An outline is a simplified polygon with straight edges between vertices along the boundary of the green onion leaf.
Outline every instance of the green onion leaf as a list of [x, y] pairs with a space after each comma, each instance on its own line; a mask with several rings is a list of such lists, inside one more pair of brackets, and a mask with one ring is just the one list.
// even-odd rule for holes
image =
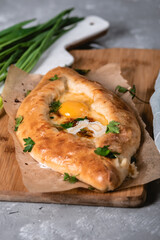
[[24, 21], [14, 25], [8, 28], [1, 31], [0, 32], [0, 37], [1, 37], [9, 33], [21, 28], [23, 26], [27, 24], [36, 20], [37, 19], [33, 19], [25, 21]]
[[73, 8], [63, 11], [45, 23], [39, 24], [35, 26], [31, 27], [27, 27], [23, 28], [23, 26], [33, 21], [34, 19], [22, 22], [14, 25], [8, 28], [1, 31], [0, 32], [0, 81], [5, 80], [8, 72], [9, 65], [14, 64], [19, 68], [27, 72], [30, 72], [36, 64], [45, 50], [48, 48], [58, 39], [64, 34], [74, 28], [76, 24], [84, 18], [76, 17], [70, 17], [69, 15], [73, 10]]
[[18, 49], [14, 54], [10, 56], [10, 57], [5, 63], [3, 66], [0, 71], [0, 82], [4, 80], [5, 80], [7, 73], [7, 69], [10, 65], [10, 64], [14, 63], [17, 59], [18, 55], [21, 53], [21, 49]]

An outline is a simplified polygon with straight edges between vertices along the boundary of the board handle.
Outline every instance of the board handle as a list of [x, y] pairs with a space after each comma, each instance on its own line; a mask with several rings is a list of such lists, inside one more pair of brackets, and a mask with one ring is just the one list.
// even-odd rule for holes
[[109, 22], [99, 17], [95, 16], [88, 16], [82, 21], [77, 24], [77, 26], [65, 34], [57, 41], [42, 55], [40, 60], [32, 72], [34, 73], [43, 74], [47, 73], [49, 70], [58, 66], [62, 66], [69, 65], [73, 64], [74, 60], [73, 56], [66, 50], [72, 46], [77, 46], [81, 44], [83, 44], [96, 38], [105, 34], [109, 28], [110, 25]]

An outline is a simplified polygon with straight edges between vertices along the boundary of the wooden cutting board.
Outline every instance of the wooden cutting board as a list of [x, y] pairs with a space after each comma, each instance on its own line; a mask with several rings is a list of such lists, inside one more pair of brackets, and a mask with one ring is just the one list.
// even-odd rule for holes
[[[80, 189], [57, 193], [47, 193], [37, 194], [29, 193], [23, 184], [21, 175], [15, 156], [15, 151], [13, 142], [7, 130], [7, 126], [8, 118], [6, 114], [4, 114], [0, 119], [0, 191], [0, 200], [9, 201], [39, 202], [50, 203], [80, 204], [83, 205], [109, 206], [130, 207], [142, 206], [146, 198], [146, 191], [144, 185], [110, 193], [96, 193], [88, 190]], [[72, 50], [71, 53], [75, 58], [75, 62], [73, 66], [77, 68], [92, 69], [98, 68], [103, 65], [109, 63], [120, 63], [121, 65], [122, 75], [128, 80], [131, 85], [134, 83], [137, 89], [137, 95], [145, 100], [149, 100], [154, 90], [154, 83], [160, 67], [160, 50], [149, 50], [127, 49], [105, 49], [103, 50]], [[147, 126], [147, 129], [152, 137], [152, 113], [149, 105], [139, 102], [135, 100], [136, 105], [143, 119]]]

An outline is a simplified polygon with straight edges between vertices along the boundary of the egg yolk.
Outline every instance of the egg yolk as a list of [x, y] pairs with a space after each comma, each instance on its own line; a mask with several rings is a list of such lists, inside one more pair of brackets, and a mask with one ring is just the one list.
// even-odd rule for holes
[[69, 118], [74, 118], [83, 117], [87, 116], [88, 110], [88, 106], [85, 104], [81, 102], [75, 101], [65, 101], [67, 102], [63, 102], [59, 110], [60, 114]]

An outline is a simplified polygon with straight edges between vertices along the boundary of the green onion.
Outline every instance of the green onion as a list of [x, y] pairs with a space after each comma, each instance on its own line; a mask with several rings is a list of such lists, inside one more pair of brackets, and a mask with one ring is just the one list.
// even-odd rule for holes
[[1, 40], [3, 36], [7, 35], [7, 34], [12, 32], [16, 30], [21, 28], [23, 26], [35, 20], [36, 19], [32, 19], [30, 20], [24, 21], [14, 25], [6, 29], [1, 31], [0, 34]]
[[26, 28], [23, 28], [23, 26], [29, 23], [34, 21], [36, 19], [33, 19], [21, 22], [1, 31], [0, 32], [0, 82], [5, 80], [8, 72], [8, 68], [11, 64], [15, 64], [19, 68], [27, 72], [30, 72], [36, 64], [45, 50], [48, 48], [58, 39], [64, 34], [73, 28], [79, 21], [83, 20], [83, 18], [75, 17], [70, 17], [69, 14], [74, 10], [72, 8], [63, 11], [53, 18], [46, 22], [38, 25]]
[[14, 54], [10, 56], [10, 57], [5, 63], [3, 66], [0, 71], [0, 82], [4, 80], [5, 80], [7, 73], [7, 69], [10, 65], [11, 63], [17, 60], [19, 54], [21, 54], [22, 50], [20, 49], [18, 49]]

